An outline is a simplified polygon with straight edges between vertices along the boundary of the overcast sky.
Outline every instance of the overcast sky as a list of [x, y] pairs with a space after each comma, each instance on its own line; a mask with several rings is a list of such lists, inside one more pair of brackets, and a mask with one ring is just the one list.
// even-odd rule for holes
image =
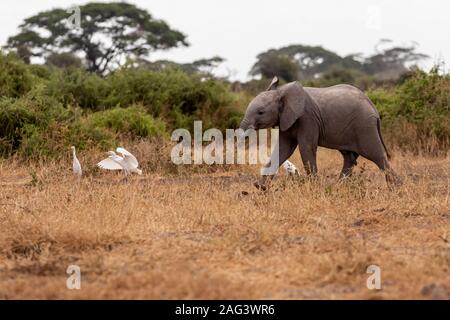
[[[180, 62], [187, 62], [216, 55], [221, 56], [227, 60], [220, 70], [221, 73], [231, 75], [233, 79], [245, 80], [257, 54], [270, 48], [276, 48], [291, 44], [321, 45], [342, 55], [353, 53], [373, 53], [375, 44], [382, 38], [392, 39], [395, 44], [409, 44], [413, 41], [419, 43], [418, 51], [428, 54], [431, 58], [424, 67], [428, 67], [440, 59], [447, 61], [447, 69], [450, 64], [450, 2], [446, 0], [397, 0], [393, 1], [357, 0], [311, 0], [307, 1], [291, 0], [157, 0], [128, 1], [148, 10], [154, 17], [165, 20], [170, 26], [187, 34], [190, 47], [170, 50], [162, 53], [153, 53], [152, 59], [164, 58]], [[8, 0], [0, 2], [1, 21], [0, 43], [4, 45], [7, 38], [17, 32], [17, 27], [24, 19], [41, 11], [57, 7], [65, 8], [75, 4], [82, 4], [90, 1], [62, 0], [43, 0], [37, 1]]]

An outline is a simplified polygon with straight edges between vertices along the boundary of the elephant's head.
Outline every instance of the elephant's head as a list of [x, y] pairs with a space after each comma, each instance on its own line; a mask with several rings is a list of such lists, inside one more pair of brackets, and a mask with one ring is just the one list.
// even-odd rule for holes
[[301, 85], [295, 82], [289, 83], [278, 88], [279, 79], [275, 76], [267, 90], [257, 95], [250, 103], [247, 108], [244, 118], [239, 127], [245, 131], [249, 129], [257, 129], [270, 128], [279, 125], [281, 131], [286, 131], [293, 125], [298, 118], [302, 116], [308, 103], [313, 103], [313, 101], [305, 91]]

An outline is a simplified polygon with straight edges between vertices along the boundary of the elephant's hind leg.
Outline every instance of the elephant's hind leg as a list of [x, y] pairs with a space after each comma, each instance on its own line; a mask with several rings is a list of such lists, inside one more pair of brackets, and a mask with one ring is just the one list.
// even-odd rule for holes
[[392, 188], [401, 184], [401, 180], [393, 170], [390, 165], [387, 156], [384, 146], [381, 140], [379, 132], [376, 128], [372, 128], [372, 130], [367, 129], [362, 133], [358, 136], [358, 140], [359, 148], [358, 153], [362, 156], [375, 163], [381, 171], [383, 171], [389, 188], [393, 189]]
[[394, 188], [402, 185], [403, 183], [402, 179], [400, 178], [390, 166], [388, 162], [387, 164], [388, 164], [386, 168], [383, 170], [387, 184], [390, 189], [394, 189]]
[[388, 160], [386, 156], [383, 156], [385, 155], [373, 158], [367, 158], [370, 160], [374, 162], [378, 167], [385, 175], [385, 177], [387, 184], [390, 189], [393, 189], [398, 186], [402, 184], [402, 182], [400, 178], [394, 171], [390, 165]]
[[357, 161], [356, 161], [359, 155], [358, 153], [350, 151], [346, 151], [340, 150], [340, 152], [342, 155], [344, 159], [343, 167], [340, 174], [339, 178], [341, 179], [352, 175], [353, 167], [357, 165]]

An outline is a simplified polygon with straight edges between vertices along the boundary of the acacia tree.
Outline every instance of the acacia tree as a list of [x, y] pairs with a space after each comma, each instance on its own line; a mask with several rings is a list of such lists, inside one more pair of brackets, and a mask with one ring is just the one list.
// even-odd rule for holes
[[389, 46], [381, 50], [380, 46], [387, 44], [391, 44], [393, 40], [385, 39], [381, 39], [375, 47], [375, 51], [376, 53], [370, 56], [365, 60], [364, 66], [364, 71], [371, 75], [375, 75], [379, 77], [386, 77], [397, 78], [408, 70], [408, 65], [413, 65], [424, 59], [430, 58], [425, 54], [416, 52], [417, 43], [413, 42], [408, 46]]
[[272, 78], [275, 76], [279, 77], [285, 81], [290, 82], [299, 79], [300, 68], [296, 62], [289, 55], [281, 54], [275, 50], [270, 50], [267, 52], [262, 53], [257, 56], [258, 60], [253, 66], [249, 73], [252, 76], [256, 76], [260, 75], [265, 78]]
[[140, 65], [144, 66], [150, 69], [157, 70], [161, 70], [171, 68], [179, 69], [189, 74], [195, 73], [200, 74], [204, 76], [212, 76], [212, 71], [225, 61], [225, 59], [219, 56], [214, 56], [211, 58], [205, 58], [194, 61], [190, 63], [177, 63], [173, 61], [165, 60], [159, 60], [152, 62], [145, 60], [139, 61]]
[[[340, 74], [345, 78], [351, 74], [356, 75], [364, 74], [380, 78], [393, 79], [397, 79], [400, 75], [408, 70], [408, 64], [416, 63], [429, 56], [416, 52], [416, 43], [410, 46], [391, 46], [383, 50], [379, 49], [379, 45], [375, 48], [376, 53], [365, 57], [360, 54], [352, 54], [343, 57], [331, 51], [319, 46], [292, 45], [276, 49], [271, 49], [262, 53], [257, 56], [257, 61], [253, 66], [249, 74], [253, 76], [261, 75], [262, 77], [271, 78], [276, 75], [288, 82], [295, 80], [308, 80], [321, 79], [326, 75], [327, 77], [341, 73], [345, 70], [345, 74]], [[380, 44], [390, 43], [390, 40], [382, 39]]]
[[320, 46], [291, 45], [277, 49], [271, 49], [258, 55], [257, 61], [253, 66], [250, 72], [251, 76], [260, 75], [269, 78], [278, 75], [287, 82], [295, 80], [313, 79], [318, 74], [323, 72], [332, 65], [339, 62], [343, 59], [335, 53], [325, 49]]
[[185, 34], [170, 28], [166, 22], [153, 18], [150, 13], [131, 4], [120, 2], [110, 3], [89, 3], [79, 7], [80, 17], [80, 26], [76, 27], [68, 22], [68, 18], [73, 14], [70, 10], [56, 9], [43, 12], [28, 18], [20, 25], [20, 33], [8, 39], [7, 47], [16, 48], [26, 47], [29, 51], [31, 56], [47, 58], [52, 53], [70, 52], [81, 54], [85, 61], [88, 70], [99, 73], [104, 74], [122, 63], [128, 58], [141, 58], [146, 56], [154, 50], [162, 50], [180, 46], [188, 46]]

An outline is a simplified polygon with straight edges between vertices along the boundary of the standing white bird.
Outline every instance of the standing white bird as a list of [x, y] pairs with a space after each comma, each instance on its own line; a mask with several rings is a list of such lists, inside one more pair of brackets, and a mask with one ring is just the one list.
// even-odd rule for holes
[[76, 155], [76, 151], [74, 146], [71, 146], [73, 157], [73, 174], [79, 177], [79, 179], [82, 175], [82, 170], [81, 165]]
[[111, 170], [123, 170], [126, 176], [129, 173], [136, 173], [140, 175], [142, 174], [142, 170], [138, 168], [139, 164], [135, 156], [122, 147], [118, 147], [115, 151], [123, 156], [118, 155], [113, 151], [108, 151], [108, 158], [101, 161], [96, 165], [102, 169]]
[[294, 164], [287, 160], [282, 165], [285, 170], [286, 171], [288, 175], [294, 176], [298, 176], [299, 174], [299, 172], [297, 168]]

